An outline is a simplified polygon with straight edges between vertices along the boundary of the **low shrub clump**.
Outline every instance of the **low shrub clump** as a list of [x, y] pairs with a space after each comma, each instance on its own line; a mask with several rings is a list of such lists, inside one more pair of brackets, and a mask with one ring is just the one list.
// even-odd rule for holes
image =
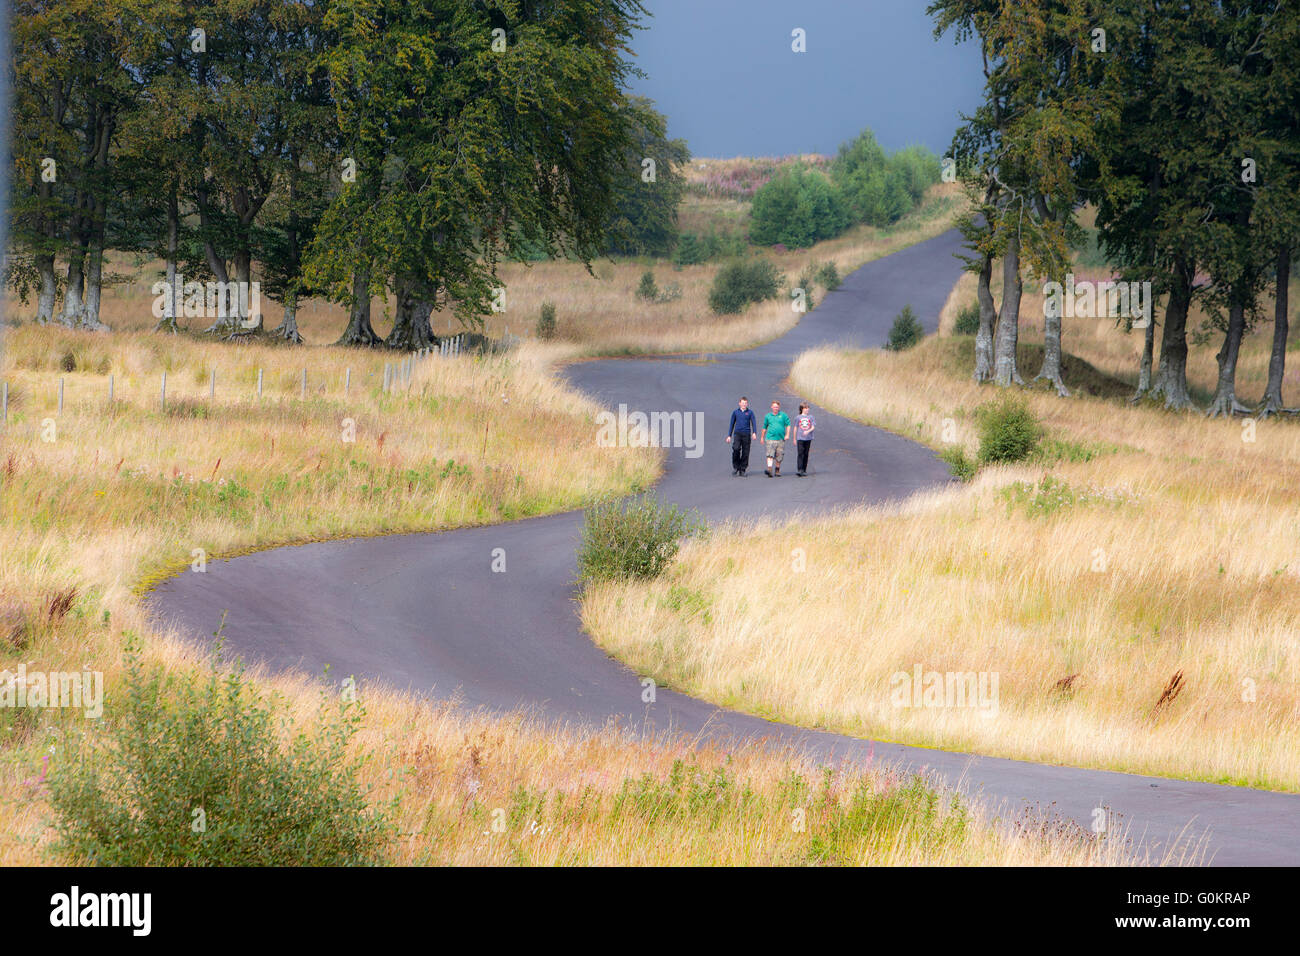
[[123, 703], [106, 711], [105, 728], [82, 736], [52, 768], [50, 795], [61, 850], [96, 864], [122, 866], [325, 866], [375, 863], [392, 833], [385, 812], [370, 809], [346, 750], [363, 714], [357, 703], [342, 702], [333, 713], [323, 705], [319, 730], [289, 735], [291, 720], [276, 715], [270, 702], [246, 680], [239, 666], [223, 673], [219, 654], [204, 679], [192, 680], [146, 669], [132, 646], [127, 646], [125, 685], [112, 698]]
[[980, 426], [980, 440], [978, 458], [981, 464], [1022, 462], [1031, 456], [1043, 435], [1043, 429], [1025, 403], [1009, 395], [977, 408], [976, 416]]
[[980, 326], [980, 308], [978, 303], [972, 302], [963, 307], [959, 312], [954, 323], [954, 334], [964, 336], [977, 334]]
[[653, 494], [622, 500], [609, 500], [593, 506], [586, 511], [578, 557], [580, 578], [585, 582], [657, 577], [671, 562], [679, 550], [681, 539], [702, 534], [705, 527], [695, 514], [684, 511], [676, 505], [662, 506]]
[[960, 447], [946, 449], [937, 456], [948, 465], [952, 471], [954, 477], [964, 482], [970, 481], [977, 472], [977, 464], [969, 459]]
[[640, 279], [636, 294], [638, 298], [648, 301], [653, 301], [657, 298], [659, 291], [654, 276], [653, 271], [647, 270], [642, 275]]
[[821, 265], [816, 272], [816, 279], [828, 292], [836, 290], [840, 285], [842, 281], [835, 262], [832, 260]]
[[889, 333], [887, 341], [884, 347], [889, 351], [903, 351], [916, 345], [924, 336], [924, 331], [911, 306], [907, 304], [895, 319]]
[[536, 328], [537, 337], [542, 340], [550, 340], [554, 338], [557, 332], [556, 309], [554, 303], [544, 302], [541, 306]]
[[710, 289], [708, 300], [711, 310], [716, 314], [738, 314], [751, 304], [777, 297], [780, 289], [780, 279], [774, 266], [765, 259], [752, 259], [732, 263], [719, 270]]

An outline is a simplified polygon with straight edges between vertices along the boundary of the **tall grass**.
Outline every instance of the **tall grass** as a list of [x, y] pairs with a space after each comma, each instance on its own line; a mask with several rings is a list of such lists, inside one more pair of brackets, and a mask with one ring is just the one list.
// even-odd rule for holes
[[[1041, 389], [1023, 392], [1026, 410], [1048, 430], [1042, 450], [1024, 464], [990, 466], [969, 484], [919, 496], [901, 506], [852, 509], [831, 519], [715, 530], [709, 541], [688, 543], [669, 573], [651, 583], [601, 585], [584, 596], [583, 621], [600, 644], [641, 672], [713, 701], [788, 721], [911, 743], [1028, 759], [1300, 791], [1300, 658], [1293, 639], [1300, 625], [1294, 489], [1300, 480], [1300, 427], [1288, 420], [1250, 426], [1128, 405], [1128, 388], [1094, 373], [1090, 387], [1112, 396], [1061, 400]], [[819, 405], [973, 459], [980, 448], [976, 410], [993, 394], [970, 381], [970, 341], [931, 337], [902, 355], [820, 349], [801, 355], [790, 374], [794, 388]], [[890, 695], [892, 677], [920, 665], [925, 671], [997, 673], [1001, 700], [995, 718], [966, 707], [898, 707]], [[788, 586], [756, 592], [738, 586], [745, 580], [781, 580]], [[1180, 694], [1155, 708], [1178, 673]], [[802, 572], [790, 556], [798, 549], [806, 556]]]

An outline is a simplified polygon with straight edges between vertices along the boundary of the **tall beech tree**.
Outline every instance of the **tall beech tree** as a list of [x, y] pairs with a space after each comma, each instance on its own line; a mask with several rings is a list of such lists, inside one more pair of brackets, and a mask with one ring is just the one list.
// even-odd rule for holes
[[[307, 275], [358, 310], [362, 278], [370, 291], [388, 287], [397, 301], [387, 346], [415, 350], [433, 344], [430, 311], [450, 307], [465, 325], [475, 326], [500, 297], [496, 269], [501, 259], [540, 249], [548, 255], [575, 257], [587, 263], [602, 251], [618, 188], [640, 172], [625, 161], [636, 140], [623, 87], [630, 70], [625, 58], [632, 27], [644, 10], [636, 0], [576, 0], [563, 4], [531, 0], [482, 5], [456, 0], [334, 0], [325, 20], [339, 41], [325, 54], [344, 145], [355, 162], [355, 181], [344, 181], [312, 242]], [[358, 341], [371, 338], [362, 327]]]
[[[627, 108], [631, 115], [632, 140], [624, 160], [627, 169], [632, 173], [618, 183], [614, 211], [608, 228], [607, 250], [615, 254], [665, 256], [671, 253], [678, 236], [677, 213], [687, 185], [681, 169], [691, 158], [685, 140], [667, 138], [667, 118], [654, 109], [653, 102], [644, 97], [629, 97]], [[646, 166], [646, 160], [653, 161], [653, 166]]]
[[1255, 209], [1263, 242], [1272, 250], [1274, 294], [1273, 333], [1266, 389], [1257, 412], [1262, 418], [1285, 410], [1282, 391], [1285, 370], [1289, 329], [1289, 284], [1300, 239], [1300, 112], [1295, 108], [1300, 99], [1300, 16], [1273, 16], [1260, 40], [1270, 70], [1264, 83], [1265, 99], [1257, 108], [1263, 113], [1264, 155], [1258, 163], [1259, 182], [1255, 197]]
[[[116, 190], [113, 141], [123, 113], [131, 107], [134, 89], [124, 50], [126, 28], [140, 20], [141, 6], [133, 0], [120, 0], [112, 4], [69, 0], [60, 4], [18, 3], [13, 20], [15, 124], [13, 140], [15, 207], [13, 238], [28, 252], [38, 291], [37, 322], [59, 318], [64, 324], [98, 330], [107, 329], [98, 317], [109, 205]], [[58, 284], [54, 274], [56, 257], [66, 259], [63, 310], [56, 316], [54, 305]]]

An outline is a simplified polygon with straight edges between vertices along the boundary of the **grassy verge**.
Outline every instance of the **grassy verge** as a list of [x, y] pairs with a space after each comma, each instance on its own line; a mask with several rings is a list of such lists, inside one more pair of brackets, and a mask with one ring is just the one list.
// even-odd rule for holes
[[[1023, 396], [1048, 433], [1039, 454], [1027, 464], [984, 469], [971, 483], [923, 495], [898, 508], [859, 508], [831, 520], [769, 524], [688, 543], [674, 569], [652, 584], [603, 585], [584, 596], [583, 621], [600, 644], [639, 671], [713, 702], [796, 723], [927, 746], [1291, 791], [1300, 790], [1300, 658], [1293, 638], [1300, 624], [1295, 543], [1300, 527], [1292, 502], [1300, 470], [1300, 429], [1292, 422], [1211, 421], [1127, 404], [1128, 387], [1079, 359], [1066, 371], [1078, 397], [1063, 401], [1040, 389]], [[969, 380], [971, 340], [933, 337], [904, 353], [813, 351], [801, 356], [790, 374], [793, 388], [816, 404], [973, 459], [978, 442], [973, 411], [996, 393]], [[996, 685], [995, 706], [958, 705], [949, 694], [930, 701], [897, 693], [919, 667], [921, 675], [972, 674]], [[1033, 373], [1032, 346], [1025, 346], [1026, 371]], [[740, 578], [772, 587], [739, 587]]]
[[[298, 732], [322, 740], [322, 685], [285, 675], [252, 674], [271, 723], [251, 711], [230, 725], [203, 704], [206, 660], [144, 615], [134, 590], [155, 575], [195, 560], [288, 541], [448, 527], [528, 516], [647, 486], [657, 465], [641, 451], [595, 448], [589, 404], [556, 385], [545, 369], [562, 350], [525, 349], [510, 359], [429, 361], [397, 392], [381, 391], [383, 355], [312, 349], [306, 399], [289, 351], [262, 345], [231, 346], [124, 332], [107, 337], [28, 327], [9, 336], [0, 375], [11, 384], [10, 416], [0, 454], [0, 670], [33, 672], [102, 672], [105, 721], [113, 728], [132, 717], [122, 648], [133, 641], [148, 672], [165, 676], [169, 704], [128, 740], [174, 726], [177, 703], [190, 700], [184, 724], [210, 739], [253, 739], [273, 767], [276, 733], [287, 756]], [[284, 798], [301, 780], [351, 774], [369, 806], [384, 808], [384, 838], [373, 849], [379, 862], [428, 864], [955, 863], [1124, 863], [1133, 857], [1121, 839], [1102, 842], [1052, 820], [998, 821], [925, 783], [879, 771], [825, 771], [798, 755], [626, 738], [615, 732], [576, 733], [542, 726], [522, 715], [502, 720], [377, 691], [367, 693], [341, 765], [299, 763], [280, 780]], [[0, 864], [83, 862], [106, 845], [92, 833], [58, 849], [51, 795], [86, 743], [83, 711], [26, 706], [4, 709], [0, 731]], [[152, 807], [150, 836], [117, 849], [201, 861], [210, 855], [192, 828], [196, 781], [165, 760], [149, 772], [165, 773], [177, 806]], [[208, 835], [230, 834], [219, 800], [207, 795]], [[106, 805], [64, 789], [66, 812], [107, 812]], [[129, 771], [106, 755], [97, 766], [108, 773]], [[294, 841], [280, 838], [277, 851], [292, 861]], [[294, 802], [309, 817], [322, 800]], [[169, 376], [167, 405], [159, 397], [163, 370]], [[568, 449], [563, 468], [551, 452], [559, 444]], [[257, 369], [264, 369], [262, 398], [256, 398]], [[59, 378], [64, 380], [64, 410], [57, 408]]]

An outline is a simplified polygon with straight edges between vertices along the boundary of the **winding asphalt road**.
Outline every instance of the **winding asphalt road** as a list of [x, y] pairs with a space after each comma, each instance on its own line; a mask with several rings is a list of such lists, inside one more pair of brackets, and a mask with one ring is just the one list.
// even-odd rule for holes
[[[270, 667], [358, 677], [437, 698], [456, 696], [467, 706], [501, 710], [531, 708], [546, 720], [722, 738], [767, 738], [775, 746], [793, 746], [828, 762], [873, 760], [939, 776], [1008, 815], [1027, 806], [1046, 808], [1090, 827], [1095, 807], [1119, 813], [1134, 842], [1159, 857], [1166, 849], [1200, 845], [1204, 859], [1217, 864], [1288, 865], [1300, 864], [1300, 796], [915, 748], [796, 728], [729, 711], [661, 688], [653, 704], [643, 704], [640, 677], [598, 649], [580, 630], [573, 587], [581, 514], [576, 512], [495, 526], [446, 532], [344, 540], [271, 550], [208, 564], [206, 573], [188, 572], [159, 584], [148, 600], [159, 618], [197, 639], [208, 638], [226, 612], [227, 648]], [[659, 497], [701, 510], [711, 522], [801, 511], [810, 514], [858, 503], [900, 499], [951, 480], [948, 469], [927, 448], [820, 411], [810, 479], [795, 479], [792, 453], [780, 481], [763, 477], [760, 445], [755, 446], [748, 477], [731, 478], [726, 420], [738, 395], [748, 394], [760, 418], [774, 395], [793, 413], [797, 399], [780, 387], [796, 355], [816, 345], [880, 346], [895, 315], [908, 303], [930, 328], [960, 271], [958, 235], [949, 233], [857, 269], [791, 332], [764, 347], [690, 362], [668, 359], [595, 361], [568, 367], [568, 381], [611, 408], [704, 413], [704, 455], [688, 458], [688, 448], [670, 450]], [[491, 571], [494, 548], [505, 551], [506, 573]]]

